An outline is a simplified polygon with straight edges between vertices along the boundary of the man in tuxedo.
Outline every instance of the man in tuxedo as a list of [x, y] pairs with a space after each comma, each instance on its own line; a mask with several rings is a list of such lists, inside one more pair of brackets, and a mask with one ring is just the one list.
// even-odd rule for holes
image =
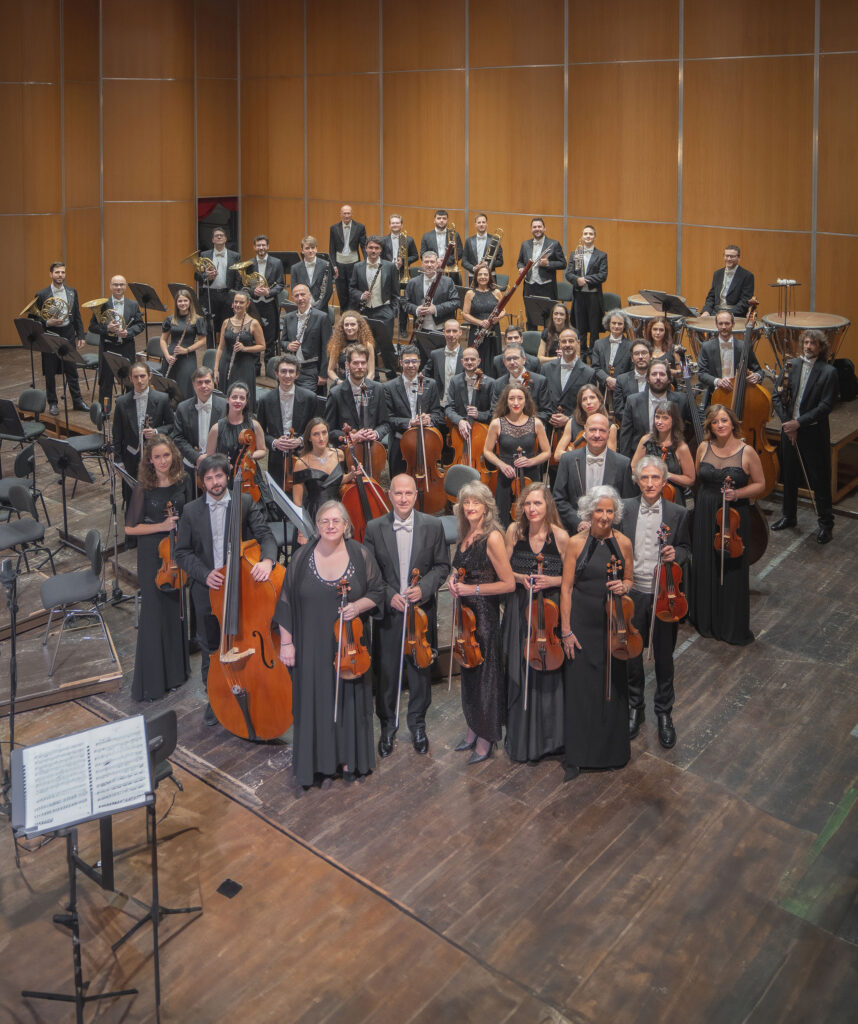
[[740, 249], [738, 245], [727, 245], [724, 251], [724, 266], [714, 272], [711, 286], [700, 314], [703, 318], [712, 315], [721, 310], [726, 310], [736, 316], [743, 317], [747, 315], [750, 300], [754, 294], [754, 275], [739, 265]]
[[647, 372], [651, 359], [651, 349], [647, 342], [642, 339], [632, 342], [631, 351], [632, 368], [617, 375], [613, 396], [613, 412], [618, 421], [622, 422], [626, 402], [631, 395], [637, 394], [645, 390], [647, 385]]
[[357, 309], [367, 318], [375, 340], [377, 351], [389, 376], [396, 374], [397, 366], [393, 345], [394, 323], [398, 306], [400, 289], [396, 265], [381, 258], [383, 240], [375, 235], [368, 237], [365, 248], [367, 260], [356, 263], [350, 285], [350, 308]]
[[[347, 422], [352, 429], [351, 438], [355, 443], [377, 440], [384, 444], [387, 440], [390, 432], [389, 413], [384, 386], [379, 382], [367, 379], [368, 351], [365, 346], [358, 343], [346, 347], [346, 378], [330, 390], [325, 410], [325, 415], [332, 443], [341, 444], [343, 440], [343, 427]], [[366, 390], [366, 405], [362, 404], [363, 386]]]
[[248, 269], [248, 273], [257, 272], [265, 279], [266, 284], [257, 286], [251, 290], [251, 298], [257, 308], [265, 342], [265, 362], [276, 354], [279, 297], [285, 286], [284, 271], [281, 261], [269, 254], [269, 238], [265, 235], [257, 235], [253, 240], [256, 256], [252, 266]]
[[340, 209], [340, 221], [331, 226], [329, 236], [329, 254], [333, 264], [335, 281], [340, 309], [342, 314], [350, 308], [350, 286], [355, 264], [365, 256], [366, 236], [365, 226], [353, 219], [352, 207], [345, 203]]
[[295, 285], [306, 285], [310, 291], [313, 308], [321, 311], [327, 315], [329, 301], [333, 293], [334, 279], [331, 265], [328, 261], [317, 256], [318, 244], [314, 236], [308, 235], [301, 239], [302, 259], [290, 268], [290, 284], [294, 294]]
[[[217, 453], [204, 457], [199, 466], [205, 495], [185, 505], [179, 521], [174, 559], [190, 579], [190, 593], [196, 615], [197, 637], [201, 650], [201, 677], [203, 686], [207, 687], [210, 657], [219, 645], [219, 625], [211, 610], [209, 591], [222, 589], [225, 581], [226, 550], [231, 518], [235, 513], [231, 506], [231, 496], [228, 485], [229, 461], [225, 455]], [[269, 577], [277, 557], [277, 546], [269, 527], [250, 495], [242, 494], [240, 510], [243, 540], [255, 539], [259, 542], [262, 557], [250, 570], [251, 578], [257, 582], [265, 582]], [[204, 714], [204, 723], [213, 727], [217, 720], [209, 703]]]
[[558, 439], [575, 410], [578, 392], [582, 386], [593, 381], [594, 371], [580, 360], [578, 335], [574, 329], [568, 327], [560, 333], [558, 341], [559, 358], [542, 364], [542, 369], [547, 383], [549, 407], [552, 411], [547, 424], [555, 431]]
[[195, 370], [192, 379], [195, 396], [179, 403], [175, 410], [174, 419], [173, 439], [182, 456], [188, 479], [188, 500], [194, 496], [198, 465], [205, 456], [206, 442], [210, 428], [227, 414], [226, 398], [213, 394], [214, 384], [212, 370], [202, 365]]
[[298, 309], [290, 312], [285, 312], [281, 315], [280, 332], [280, 345], [282, 350], [292, 354], [297, 359], [299, 370], [297, 383], [315, 394], [318, 388], [324, 388], [327, 378], [327, 346], [333, 331], [328, 314], [312, 306], [310, 288], [304, 284], [293, 284], [292, 297]]
[[[428, 638], [434, 652], [438, 648], [436, 593], [450, 571], [448, 548], [440, 519], [416, 511], [417, 489], [413, 477], [402, 474], [392, 477], [389, 495], [393, 512], [370, 521], [366, 529], [365, 544], [378, 563], [385, 585], [383, 616], [375, 632], [374, 656], [377, 669], [376, 711], [381, 725], [378, 754], [383, 759], [392, 753], [397, 724], [397, 697], [404, 614], [409, 603], [418, 605], [426, 613], [429, 623]], [[425, 719], [431, 700], [431, 668], [419, 669], [406, 653], [403, 664], [403, 684], [407, 683], [409, 692], [407, 722], [415, 751], [422, 755], [429, 751]], [[413, 586], [409, 583], [414, 569], [419, 571], [419, 581]]]
[[618, 376], [632, 369], [631, 353], [632, 343], [628, 340], [631, 333], [631, 327], [626, 317], [617, 309], [605, 314], [603, 324], [609, 332], [608, 336], [596, 340], [591, 351], [591, 365], [594, 370], [598, 384], [608, 402], [608, 393], [613, 394]]
[[444, 324], [444, 334], [445, 344], [443, 348], [434, 349], [430, 354], [424, 368], [424, 373], [435, 382], [441, 394], [441, 402], [444, 406], [447, 400], [449, 384], [453, 377], [462, 371], [462, 331], [459, 322], [454, 319], [449, 319]]
[[239, 272], [228, 268], [241, 260], [239, 252], [228, 249], [226, 231], [217, 226], [212, 233], [212, 248], [200, 252], [200, 257], [210, 259], [215, 266], [204, 273], [195, 272], [195, 278], [198, 284], [198, 294], [203, 308], [208, 311], [209, 322], [213, 330], [213, 339], [209, 339], [208, 347], [216, 347], [222, 323], [231, 315], [231, 304], [230, 293], [241, 288]]
[[[389, 233], [384, 236], [381, 255], [382, 259], [392, 262], [396, 266], [398, 275], [401, 281], [403, 274], [403, 266], [408, 268], [420, 258], [414, 238], [403, 231], [401, 215], [396, 213], [389, 216]], [[399, 308], [399, 336], [403, 337], [407, 329], [408, 316], [404, 303], [400, 301]], [[400, 284], [400, 295], [404, 290], [405, 284]]]
[[588, 354], [597, 340], [602, 316], [602, 287], [608, 275], [608, 260], [606, 252], [595, 247], [596, 229], [591, 225], [586, 225], [582, 231], [581, 249], [571, 253], [565, 276], [573, 288], [573, 318], [580, 337], [584, 356]]
[[405, 463], [400, 452], [400, 440], [405, 431], [421, 422], [425, 428], [434, 427], [443, 433], [445, 424], [438, 387], [432, 379], [424, 377], [422, 397], [418, 393], [418, 375], [420, 363], [420, 353], [415, 345], [406, 345], [401, 350], [401, 374], [384, 384], [392, 436], [389, 447], [389, 463], [391, 477], [405, 470]]
[[[486, 251], [491, 240], [487, 227], [487, 217], [485, 213], [478, 213], [474, 219], [476, 233], [465, 240], [462, 264], [468, 273], [470, 281], [472, 280], [476, 265], [486, 261]], [[501, 245], [498, 241], [496, 258], [494, 259], [493, 272], [503, 266], [503, 251]]]
[[[523, 296], [543, 296], [557, 300], [556, 272], [565, 268], [566, 262], [561, 243], [545, 235], [544, 219], [539, 215], [531, 220], [531, 238], [522, 242], [517, 262], [519, 272], [532, 258], [533, 264], [523, 284]], [[527, 330], [538, 330], [542, 326], [527, 320]]]
[[[706, 389], [704, 407], [709, 404], [713, 391], [717, 388], [723, 388], [732, 392], [734, 375], [744, 352], [744, 339], [736, 339], [733, 334], [734, 318], [733, 313], [726, 311], [719, 311], [714, 318], [718, 333], [716, 337], [702, 344], [698, 357], [698, 380]], [[760, 367], [752, 347], [748, 355], [746, 377], [747, 383], [759, 383], [761, 379]]]
[[[35, 293], [35, 298], [40, 308], [48, 298], [56, 298], [66, 304], [66, 312], [63, 316], [47, 318], [42, 321], [49, 332], [59, 335], [72, 345], [76, 344], [79, 349], [85, 345], [84, 329], [82, 322], [77, 291], [66, 285], [66, 265], [60, 261], [55, 261], [50, 266], [51, 284]], [[64, 373], [75, 411], [88, 411], [89, 407], [81, 397], [77, 366], [73, 363], [62, 361], [52, 353], [42, 353], [42, 369], [45, 379], [45, 388], [50, 414], [54, 416], [59, 414], [58, 399], [55, 379], [57, 372]]]
[[578, 499], [596, 486], [609, 485], [615, 488], [622, 498], [631, 497], [637, 492], [632, 479], [629, 459], [607, 448], [610, 427], [608, 419], [603, 413], [593, 413], [587, 419], [584, 429], [585, 447], [564, 453], [560, 458], [556, 480], [552, 491], [559, 515], [565, 527], [571, 534], [588, 528], [578, 515]]
[[[422, 318], [420, 330], [440, 332], [445, 321], [453, 317], [459, 307], [459, 296], [453, 281], [447, 276], [441, 274], [438, 257], [434, 250], [428, 249], [421, 256], [422, 273], [411, 279], [405, 289], [405, 307], [408, 314], [415, 318]], [[427, 295], [435, 279], [440, 276], [432, 301], [427, 301]]]
[[470, 436], [472, 420], [487, 424], [491, 421], [494, 404], [492, 400], [494, 379], [483, 375], [477, 384], [476, 370], [480, 367], [480, 357], [477, 349], [470, 347], [463, 350], [461, 357], [462, 372], [452, 378], [449, 385], [445, 413], [453, 428], [458, 430], [463, 438]]
[[[438, 258], [440, 264], [443, 260], [449, 243], [448, 228], [449, 212], [444, 209], [436, 209], [434, 217], [434, 230], [425, 233], [421, 238], [420, 253], [421, 258], [428, 252], [434, 252]], [[450, 267], [455, 267], [458, 260], [462, 259], [463, 251], [462, 242], [459, 233], [455, 231], [455, 251], [445, 266]], [[448, 275], [454, 284], [461, 285], [462, 281], [459, 273], [455, 271]]]
[[[159, 432], [171, 435], [174, 421], [169, 398], [166, 394], [156, 391], [150, 387], [151, 372], [147, 364], [141, 361], [133, 364], [131, 371], [132, 390], [119, 397], [114, 405], [113, 430], [113, 440], [116, 458], [130, 475], [136, 479], [144, 442], [156, 437]], [[130, 488], [123, 480], [123, 495], [127, 506], [131, 492]]]
[[[827, 361], [829, 340], [823, 331], [809, 330], [801, 334], [802, 357], [791, 359], [783, 371], [789, 380], [788, 394], [779, 388], [773, 395], [773, 408], [782, 421], [781, 462], [783, 481], [782, 516], [771, 528], [778, 531], [797, 525], [797, 493], [800, 486], [810, 486], [813, 491], [818, 519], [817, 543], [824, 544], [832, 540], [834, 520], [832, 509], [829, 415], [837, 396], [837, 372]], [[801, 467], [802, 461], [807, 475], [806, 482]]]
[[[106, 305], [93, 312], [88, 330], [101, 338], [100, 344], [98, 374], [99, 380], [99, 400], [104, 407], [113, 390], [114, 376], [104, 357], [106, 353], [118, 354], [133, 363], [135, 359], [135, 345], [134, 338], [144, 330], [144, 321], [137, 302], [126, 297], [127, 281], [122, 275], [115, 275], [110, 282], [111, 297]], [[99, 317], [106, 318], [102, 323]]]
[[509, 341], [504, 351], [503, 360], [506, 372], [495, 381], [493, 387], [493, 405], [497, 403], [505, 387], [510, 384], [522, 387], [528, 386], [537, 409], [537, 415], [545, 423], [550, 419], [551, 411], [546, 378], [542, 374], [533, 372], [529, 374], [529, 385], [524, 384], [523, 375], [525, 368], [524, 349], [519, 345]]
[[623, 419], [621, 423], [618, 448], [623, 454], [630, 458], [634, 455], [641, 438], [652, 430], [654, 410], [661, 402], [670, 401], [676, 403], [683, 421], [689, 419], [685, 395], [670, 390], [669, 372], [664, 362], [657, 360], [650, 363], [647, 372], [647, 390], [629, 396], [624, 405]]
[[504, 353], [508, 345], [512, 344], [521, 347], [524, 354], [524, 368], [530, 373], [543, 374], [543, 365], [536, 355], [524, 351], [521, 328], [516, 324], [511, 324], [506, 327], [502, 337], [502, 352], [493, 358], [492, 365], [494, 375], [496, 379], [503, 375], [505, 369], [504, 364]]
[[[275, 360], [274, 371], [279, 387], [268, 392], [260, 401], [257, 408], [257, 416], [264, 433], [266, 447], [269, 453], [268, 467], [270, 473], [278, 484], [283, 482], [285, 457], [290, 451], [296, 454], [303, 444], [302, 437], [308, 423], [316, 415], [317, 405], [315, 390], [296, 385], [296, 379], [300, 381], [298, 360], [294, 354], [286, 353]], [[293, 436], [288, 436], [291, 428]]]
[[[661, 561], [669, 566], [674, 563], [682, 567], [689, 562], [691, 543], [687, 509], [679, 505], [662, 499], [662, 492], [668, 473], [666, 463], [656, 456], [644, 456], [637, 465], [634, 478], [640, 489], [641, 495], [624, 500], [622, 521], [617, 526], [631, 541], [634, 552], [633, 584], [630, 593], [634, 603], [633, 626], [640, 632], [644, 645], [648, 645], [651, 623], [656, 685], [654, 703], [660, 744], [667, 750], [676, 744], [676, 732], [672, 720], [674, 697], [674, 669], [673, 656], [679, 624], [652, 617], [653, 603], [656, 589], [655, 573], [659, 552], [659, 532], [663, 525], [669, 530], [661, 548]], [[628, 660], [629, 728], [631, 738], [635, 738], [645, 718], [645, 670], [642, 654]]]

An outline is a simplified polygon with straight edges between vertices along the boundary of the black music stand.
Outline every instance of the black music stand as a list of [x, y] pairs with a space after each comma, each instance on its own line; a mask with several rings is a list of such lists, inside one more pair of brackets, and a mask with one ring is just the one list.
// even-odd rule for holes
[[47, 353], [53, 352], [53, 348], [50, 343], [44, 341], [45, 327], [41, 322], [27, 317], [15, 317], [14, 322], [23, 347], [29, 350], [31, 367], [31, 387], [35, 389], [34, 352]]
[[283, 266], [284, 277], [289, 276], [291, 281], [291, 267], [301, 261], [301, 255], [296, 251], [287, 250], [283, 251], [271, 251], [269, 254], [280, 260]]
[[540, 323], [544, 326], [550, 318], [553, 307], [557, 304], [559, 300], [544, 296], [524, 296], [524, 303], [527, 321], [534, 323]]
[[114, 380], [120, 384], [121, 391], [127, 390], [130, 386], [131, 369], [133, 364], [124, 356], [118, 353], [102, 351], [102, 356], [105, 362], [113, 374]]
[[179, 403], [184, 398], [178, 384], [174, 379], [169, 377], [158, 371], [152, 370], [150, 374], [150, 386], [155, 390], [167, 394], [169, 397], [173, 406]]
[[[68, 363], [78, 366], [84, 366], [84, 361], [77, 349], [75, 342], [71, 342], [59, 335], [45, 330], [42, 337], [44, 341], [50, 345], [49, 350], [63, 363]], [[64, 370], [61, 365], [63, 384], [63, 401], [66, 432], [69, 433], [68, 400], [68, 390], [66, 376]]]
[[421, 330], [414, 333], [409, 343], [417, 345], [420, 350], [424, 363], [428, 361], [430, 356], [431, 352], [444, 347], [446, 343], [444, 335], [438, 332], [424, 331]]
[[60, 475], [63, 513], [63, 530], [58, 532], [60, 543], [86, 555], [85, 546], [75, 539], [73, 540], [68, 530], [68, 521], [66, 487], [66, 479], [69, 477], [92, 484], [94, 480], [83, 462], [82, 454], [66, 440], [41, 436], [38, 440], [53, 470]]
[[695, 317], [696, 313], [688, 307], [679, 295], [652, 290], [641, 289], [640, 294], [654, 309], [667, 315], [689, 318]]
[[296, 505], [275, 481], [271, 474], [266, 471], [265, 475], [270, 491], [271, 497], [286, 519], [291, 522], [296, 531], [302, 533], [310, 540], [314, 539], [318, 534], [315, 523], [307, 517], [302, 507]]
[[149, 337], [148, 331], [149, 325], [147, 311], [151, 310], [166, 313], [167, 309], [153, 287], [147, 284], [134, 282], [129, 282], [128, 286], [143, 311], [144, 317], [144, 334], [147, 348]]
[[180, 282], [169, 282], [168, 288], [173, 298], [174, 305], [177, 299], [177, 295], [180, 290], [184, 290], [190, 293], [191, 297], [192, 308], [197, 315], [205, 315], [207, 320], [212, 312], [206, 313], [201, 306], [195, 289], [188, 285]]

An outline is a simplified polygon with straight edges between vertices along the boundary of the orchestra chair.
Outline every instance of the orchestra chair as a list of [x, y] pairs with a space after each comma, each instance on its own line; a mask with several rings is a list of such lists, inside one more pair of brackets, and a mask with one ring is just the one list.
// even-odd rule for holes
[[618, 294], [609, 292], [602, 292], [602, 304], [603, 314], [613, 310], [618, 310], [622, 308], [622, 302], [621, 298]]
[[[19, 395], [17, 406], [9, 399], [0, 399], [0, 422], [9, 429], [0, 431], [0, 446], [4, 440], [12, 441], [21, 446], [33, 441], [46, 431], [46, 424], [40, 422], [39, 418], [47, 406], [46, 392], [36, 389], [27, 389]], [[21, 421], [18, 411], [33, 413], [33, 421]]]
[[566, 304], [572, 303], [573, 298], [573, 286], [569, 281], [564, 278], [557, 282], [557, 301]]
[[[99, 432], [79, 435], [71, 435], [64, 439], [68, 442], [70, 446], [80, 453], [82, 458], [93, 457], [97, 459], [101, 476], [105, 476], [106, 466], [103, 438], [101, 432], [104, 415], [100, 403], [92, 402], [89, 408], [89, 418]], [[73, 498], [76, 492], [76, 488], [79, 481], [75, 479], [71, 497]]]
[[162, 363], [162, 353], [160, 345], [160, 333], [159, 335], [150, 337], [146, 343], [146, 364], [151, 370], [160, 372]]
[[88, 372], [93, 371], [93, 381], [90, 389], [91, 399], [94, 399], [98, 373], [100, 339], [98, 335], [87, 331], [85, 335], [86, 346], [96, 349], [93, 351], [80, 350], [80, 354], [83, 362], [80, 368], [83, 374], [85, 386], [89, 388], [89, 381]]
[[[9, 490], [9, 501], [11, 506], [18, 514], [18, 520], [11, 520], [0, 526], [0, 550], [9, 549], [17, 553], [16, 574], [23, 559], [27, 572], [31, 571], [28, 556], [29, 551], [45, 553], [45, 557], [35, 569], [40, 570], [49, 560], [56, 579], [56, 571], [52, 553], [48, 547], [42, 543], [45, 535], [45, 525], [38, 520], [38, 515], [34, 499], [28, 488], [14, 483]], [[25, 518], [21, 513], [27, 513]], [[46, 579], [45, 583], [52, 582]]]
[[[459, 492], [465, 484], [480, 480], [480, 472], [476, 468], [465, 465], [452, 465], [446, 469], [444, 477], [444, 488], [447, 497], [452, 504], [457, 500]], [[444, 530], [445, 540], [448, 545], [455, 545], [458, 541], [458, 522], [455, 515], [444, 515], [440, 517]]]
[[29, 489], [34, 500], [41, 500], [47, 526], [51, 525], [49, 516], [42, 492], [36, 485], [34, 444], [30, 444], [16, 456], [13, 468], [14, 476], [0, 479], [0, 506], [11, 507], [9, 493], [12, 486], [18, 485]]
[[[50, 612], [42, 645], [47, 647], [48, 637], [55, 613], [62, 613], [63, 619], [48, 675], [53, 676], [57, 656], [67, 623], [71, 618], [85, 616], [98, 618], [112, 658], [119, 665], [118, 659], [110, 640], [99, 603], [99, 596], [102, 590], [101, 576], [103, 564], [102, 539], [98, 530], [92, 529], [85, 536], [85, 550], [89, 560], [89, 568], [59, 574], [42, 582], [40, 594], [42, 606]], [[79, 607], [88, 602], [89, 607]]]
[[216, 365], [216, 348], [214, 349], [206, 349], [203, 354], [202, 361], [202, 365], [214, 373]]
[[541, 331], [524, 331], [522, 335], [522, 341], [525, 352], [530, 355], [537, 356], [541, 338]]

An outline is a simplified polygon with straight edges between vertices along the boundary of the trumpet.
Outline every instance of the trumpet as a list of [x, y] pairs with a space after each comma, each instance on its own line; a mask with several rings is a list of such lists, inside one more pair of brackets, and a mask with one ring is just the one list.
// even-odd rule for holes
[[408, 235], [403, 226], [400, 232], [398, 254], [401, 261], [399, 272], [399, 284], [407, 284], [409, 280], [408, 249]]
[[40, 308], [35, 297], [18, 316], [22, 318], [32, 316], [46, 321], [49, 319], [55, 319], [64, 320], [68, 315], [68, 304], [62, 299], [54, 297], [48, 297]]
[[584, 254], [585, 250], [583, 242], [583, 234], [579, 239], [575, 250], [573, 254], [573, 264], [576, 276], [579, 277], [584, 276]]
[[247, 260], [231, 265], [228, 269], [238, 271], [241, 279], [242, 287], [248, 289], [250, 292], [257, 287], [266, 286], [267, 282], [264, 276], [257, 272], [247, 273], [247, 268], [253, 265], [254, 260]]
[[200, 251], [198, 249], [180, 262], [185, 263], [190, 263], [194, 268], [196, 273], [203, 275], [207, 275], [209, 271], [217, 270], [215, 265], [211, 259], [207, 257], [202, 257], [199, 255]]

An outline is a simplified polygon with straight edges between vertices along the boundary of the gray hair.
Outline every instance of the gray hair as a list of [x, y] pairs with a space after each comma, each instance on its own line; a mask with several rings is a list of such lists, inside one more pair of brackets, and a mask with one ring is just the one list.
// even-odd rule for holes
[[622, 500], [616, 489], [608, 485], [598, 485], [579, 498], [578, 505], [579, 516], [586, 520], [591, 520], [593, 511], [601, 500], [608, 498], [612, 501], [614, 508], [614, 522], [618, 524], [622, 521], [623, 506]]
[[485, 507], [485, 513], [481, 535], [487, 535], [495, 529], [503, 533], [498, 517], [497, 506], [491, 491], [487, 486], [478, 481], [473, 481], [464, 485], [459, 491], [454, 509], [458, 527], [458, 535], [460, 542], [467, 536], [470, 526], [464, 512], [464, 500], [469, 499], [476, 500]]
[[624, 325], [623, 333], [628, 334], [632, 329], [631, 321], [618, 307], [605, 313], [602, 320], [602, 326], [604, 330], [610, 330], [610, 320], [613, 318], [618, 318], [622, 320]]
[[335, 509], [340, 515], [345, 524], [344, 538], [349, 539], [353, 537], [353, 525], [348, 512], [345, 507], [340, 501], [331, 499], [323, 503], [316, 512], [315, 523], [318, 527], [321, 517], [330, 510]]
[[662, 477], [663, 481], [667, 480], [669, 471], [667, 466], [663, 459], [655, 455], [645, 455], [639, 461], [633, 471], [632, 475], [635, 482], [639, 481], [641, 472], [645, 469], [650, 468], [654, 468], [658, 469]]

